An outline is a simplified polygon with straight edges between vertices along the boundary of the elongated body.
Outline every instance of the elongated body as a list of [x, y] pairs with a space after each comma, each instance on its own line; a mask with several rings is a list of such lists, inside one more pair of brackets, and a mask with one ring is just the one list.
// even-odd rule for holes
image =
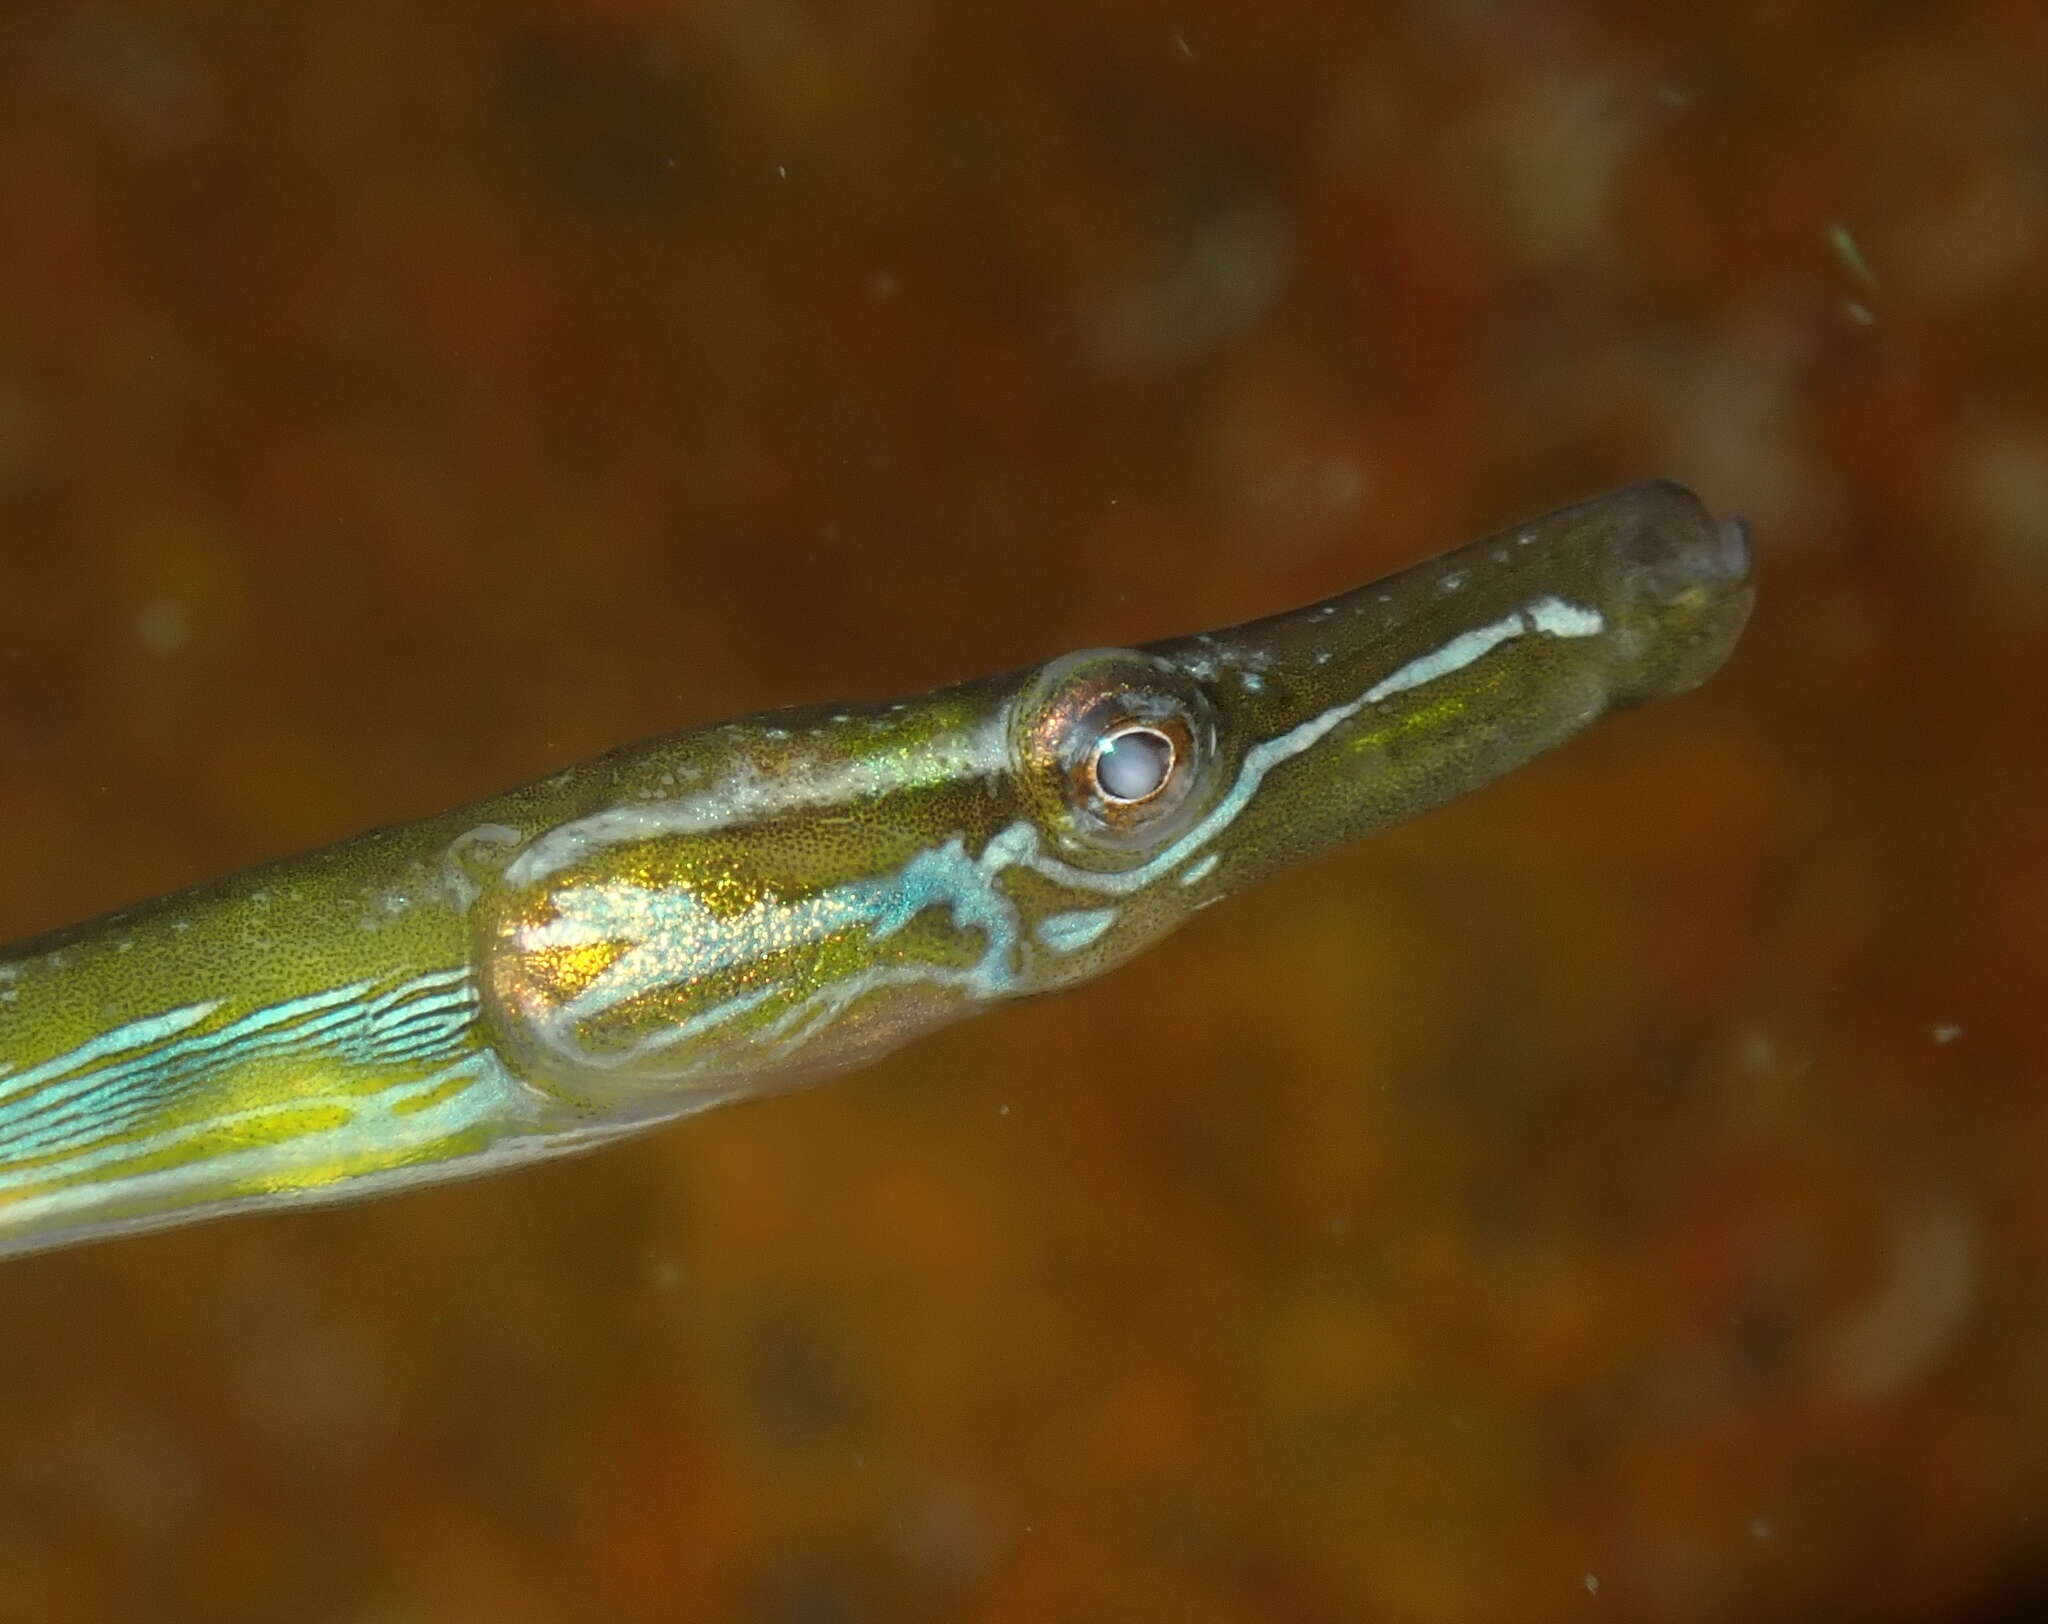
[[342, 1198], [503, 1166], [842, 1069], [992, 1002], [1097, 976], [1259, 875], [1472, 790], [1569, 737], [1612, 707], [1694, 687], [1726, 659], [1751, 604], [1747, 540], [1678, 486], [1650, 483], [1565, 509], [1325, 603], [1217, 632], [1126, 650], [1094, 650], [900, 702], [773, 712], [633, 747], [469, 807], [234, 876], [21, 945], [0, 956], [0, 1251], [23, 1250], [248, 1207]]

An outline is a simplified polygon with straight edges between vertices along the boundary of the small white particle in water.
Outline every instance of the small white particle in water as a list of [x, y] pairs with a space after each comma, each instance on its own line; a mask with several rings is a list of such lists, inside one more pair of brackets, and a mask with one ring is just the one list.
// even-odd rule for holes
[[1008, 1117], [1011, 1112], [1011, 1106], [1006, 1103], [999, 1106], [998, 1114], [1002, 1117]]
[[1762, 1516], [1751, 1519], [1748, 1525], [1748, 1533], [1753, 1540], [1761, 1543], [1770, 1541], [1774, 1536], [1775, 1531], [1771, 1522]]
[[182, 651], [189, 639], [189, 625], [184, 607], [172, 600], [162, 599], [147, 604], [138, 612], [135, 622], [135, 633], [143, 648], [154, 654], [169, 655]]
[[779, 179], [787, 180], [788, 176], [788, 170], [785, 164], [778, 163], [776, 167], [776, 172]]
[[1873, 311], [1866, 305], [1859, 301], [1847, 301], [1843, 307], [1843, 312], [1847, 319], [1856, 325], [1868, 327], [1874, 325], [1876, 317]]
[[1323, 484], [1325, 497], [1333, 507], [1348, 509], [1356, 506], [1364, 489], [1364, 475], [1355, 464], [1339, 462], [1331, 465], [1323, 472]]
[[1600, 1588], [1600, 1582], [1596, 1574], [1588, 1571], [1584, 1576], [1583, 1582], [1588, 1594], [1597, 1595]]
[[1177, 52], [1185, 59], [1191, 59], [1193, 54], [1191, 46], [1183, 34], [1176, 32], [1172, 35], [1172, 42]]
[[1953, 1042], [1962, 1035], [1963, 1028], [1959, 1024], [1949, 1023], [1940, 1023], [1931, 1028], [1931, 1035], [1935, 1044], [1946, 1045]]
[[1829, 241], [1838, 259], [1851, 275], [1868, 287], [1877, 287], [1877, 278], [1846, 225], [1836, 221], [1828, 230]]

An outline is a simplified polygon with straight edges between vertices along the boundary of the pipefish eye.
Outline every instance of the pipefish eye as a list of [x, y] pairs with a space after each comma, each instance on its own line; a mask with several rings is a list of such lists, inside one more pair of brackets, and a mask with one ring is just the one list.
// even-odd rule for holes
[[1108, 732], [1097, 745], [1090, 763], [1095, 791], [1107, 804], [1132, 809], [1154, 799], [1167, 788], [1182, 756], [1176, 740], [1158, 726], [1133, 724]]
[[1212, 707], [1202, 686], [1168, 662], [1137, 651], [1094, 651], [1062, 658], [1045, 667], [1019, 694], [1011, 725], [1014, 755], [1024, 795], [1046, 831], [1070, 849], [1141, 852], [1173, 837], [1199, 812], [1215, 775], [1216, 733]]

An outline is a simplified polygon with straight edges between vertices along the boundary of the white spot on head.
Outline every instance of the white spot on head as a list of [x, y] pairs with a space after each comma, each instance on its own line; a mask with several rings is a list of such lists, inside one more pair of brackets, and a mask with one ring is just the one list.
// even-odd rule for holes
[[1405, 664], [1368, 690], [1364, 700], [1373, 703], [1452, 674], [1468, 666], [1498, 646], [1530, 631], [1558, 637], [1594, 636], [1605, 630], [1605, 620], [1596, 612], [1551, 596], [1533, 602], [1524, 610], [1454, 636], [1438, 648]]
[[1530, 604], [1525, 611], [1531, 628], [1537, 632], [1564, 638], [1571, 638], [1600, 635], [1606, 628], [1604, 617], [1596, 610], [1549, 596]]
[[1193, 863], [1178, 876], [1181, 886], [1193, 886], [1212, 874], [1220, 862], [1220, 854], [1211, 852]]
[[1262, 691], [1265, 685], [1263, 677], [1255, 672], [1245, 671], [1240, 673], [1240, 683], [1245, 690], [1256, 693]]
[[1438, 581], [1439, 591], [1449, 595], [1462, 589], [1467, 577], [1463, 572], [1452, 571], [1445, 574]]
[[1942, 1045], [1950, 1044], [1962, 1035], [1963, 1029], [1958, 1023], [1940, 1023], [1931, 1028], [1931, 1035], [1935, 1043]]
[[1090, 945], [1102, 936], [1115, 922], [1117, 915], [1115, 907], [1069, 912], [1053, 915], [1040, 922], [1035, 932], [1041, 942], [1054, 952], [1065, 953], [1077, 951]]

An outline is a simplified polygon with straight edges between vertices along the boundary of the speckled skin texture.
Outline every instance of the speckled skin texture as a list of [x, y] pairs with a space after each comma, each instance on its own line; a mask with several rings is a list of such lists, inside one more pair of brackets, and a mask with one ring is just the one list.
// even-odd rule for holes
[[0, 1273], [0, 1617], [8, 1624], [639, 1624], [671, 1618], [765, 1624], [1757, 1624], [1826, 1618], [1948, 1624], [2039, 1617], [2048, 1587], [2048, 852], [2047, 249], [2041, 164], [2048, 12], [2034, 0], [1745, 4], [922, 3], [224, 5], [215, 0], [0, 5], [0, 942], [491, 795], [637, 740], [832, 695], [869, 700], [1322, 599], [1509, 520], [1661, 471], [1756, 523], [1759, 607], [1730, 666], [1684, 702], [1644, 706], [1439, 812], [1269, 876], [1108, 976], [932, 1033], [852, 1077], [494, 1177], [13, 1258]]
[[[163, 899], [18, 949], [0, 960], [7, 1004], [0, 1040], [0, 1245], [22, 1248], [284, 1201], [338, 1199], [486, 1169], [847, 1068], [998, 1000], [1072, 984], [1110, 970], [1212, 903], [1273, 870], [1487, 784], [1621, 704], [1695, 687], [1728, 656], [1751, 606], [1747, 543], [1678, 486], [1649, 483], [1548, 515], [1322, 604], [1129, 652], [1095, 651], [901, 702], [771, 713], [620, 751], [482, 803]], [[1178, 742], [1158, 802], [1102, 803], [1087, 776], [1100, 741], [1131, 723], [1167, 727]]]

